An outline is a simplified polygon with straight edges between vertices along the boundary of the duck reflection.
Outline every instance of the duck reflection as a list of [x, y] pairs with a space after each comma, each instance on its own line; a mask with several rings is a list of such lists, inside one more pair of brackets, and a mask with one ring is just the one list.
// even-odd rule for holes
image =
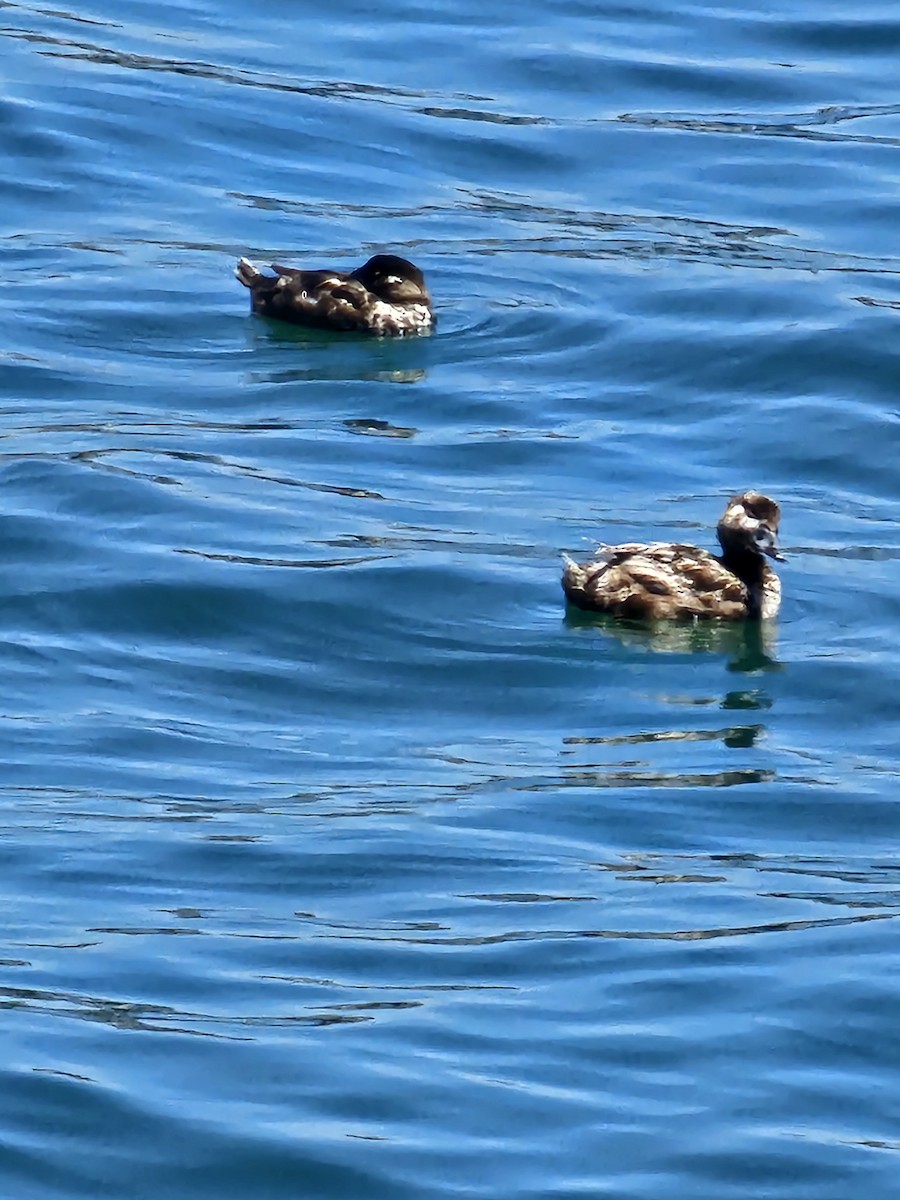
[[[628, 758], [613, 762], [583, 761], [564, 765], [566, 786], [605, 788], [675, 788], [728, 787], [773, 782], [777, 776], [773, 769], [758, 767], [733, 767], [719, 770], [677, 769], [652, 765], [648, 758]], [[655, 747], [660, 743], [683, 743], [718, 742], [730, 749], [752, 748], [765, 731], [762, 724], [711, 729], [672, 730], [626, 735], [563, 738], [562, 756], [582, 756], [586, 747], [594, 749], [627, 746]]]
[[246, 374], [247, 381], [254, 384], [265, 383], [324, 382], [347, 382], [356, 381], [406, 384], [420, 382], [426, 378], [426, 371], [420, 368], [397, 370], [358, 370], [348, 369], [348, 364], [334, 362], [327, 365], [322, 364], [316, 367], [292, 368], [288, 370], [270, 371], [255, 370]]
[[359, 435], [406, 439], [415, 437], [419, 431], [414, 427], [407, 427], [394, 425], [385, 420], [377, 418], [355, 418], [353, 419], [346, 419], [341, 423], [349, 432]]
[[595, 745], [622, 746], [669, 742], [712, 742], [719, 741], [732, 748], [745, 748], [753, 746], [759, 737], [765, 733], [765, 727], [761, 724], [753, 724], [745, 726], [730, 726], [712, 729], [672, 730], [600, 736], [564, 737], [562, 742], [566, 746]]
[[[426, 369], [421, 364], [422, 345], [410, 341], [378, 340], [352, 335], [341, 340], [339, 353], [335, 353], [335, 337], [323, 330], [273, 321], [250, 330], [247, 341], [251, 348], [277, 350], [283, 346], [292, 350], [290, 365], [261, 370], [258, 364], [244, 376], [249, 383], [342, 382], [366, 381], [405, 384], [419, 383], [426, 378]], [[303, 350], [302, 358], [295, 355], [297, 350]]]
[[[560, 755], [565, 761], [566, 785], [611, 788], [669, 788], [726, 787], [773, 782], [778, 776], [769, 763], [754, 762], [768, 731], [760, 716], [772, 707], [772, 700], [763, 687], [750, 687], [711, 694], [684, 694], [679, 690], [656, 695], [668, 709], [681, 709], [685, 719], [681, 728], [674, 728], [659, 710], [651, 719], [657, 727], [662, 717], [667, 727], [631, 730], [614, 726], [607, 731], [564, 738]], [[777, 632], [772, 622], [756, 621], [730, 622], [634, 622], [569, 609], [565, 624], [588, 635], [614, 638], [621, 646], [688, 658], [709, 654], [727, 659], [727, 671], [750, 676], [783, 668], [775, 657]], [[726, 751], [750, 752], [752, 757], [744, 762], [724, 761], [716, 746]], [[694, 724], [700, 708], [720, 713], [719, 719], [704, 721], [702, 728]], [[740, 720], [742, 712], [752, 719]]]
[[741, 673], [781, 670], [782, 666], [775, 657], [777, 642], [777, 629], [771, 621], [720, 622], [629, 621], [603, 614], [594, 614], [570, 608], [564, 618], [566, 625], [574, 629], [594, 630], [613, 638], [624, 646], [646, 649], [658, 653], [688, 655], [703, 653], [717, 655], [729, 659], [728, 670]]

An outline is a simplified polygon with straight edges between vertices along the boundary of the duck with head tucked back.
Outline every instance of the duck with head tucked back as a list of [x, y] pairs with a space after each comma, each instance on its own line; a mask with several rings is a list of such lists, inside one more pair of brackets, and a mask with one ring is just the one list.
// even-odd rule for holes
[[422, 272], [408, 260], [395, 255], [377, 254], [360, 267], [350, 272], [293, 269], [277, 265], [262, 270], [245, 258], [241, 258], [235, 271], [236, 278], [250, 290], [252, 306], [255, 312], [305, 326], [336, 331], [354, 331], [380, 336], [398, 336], [425, 332], [433, 328], [435, 321], [430, 298]]
[[625, 544], [601, 548], [597, 560], [580, 565], [566, 555], [562, 583], [566, 598], [578, 608], [611, 614], [617, 617], [651, 620], [697, 618], [734, 620], [775, 617], [780, 605], [782, 584], [767, 560], [784, 561], [776, 543], [781, 512], [776, 502], [757, 492], [749, 490], [730, 499], [716, 529], [722, 552], [718, 557], [698, 547], [673, 543]]

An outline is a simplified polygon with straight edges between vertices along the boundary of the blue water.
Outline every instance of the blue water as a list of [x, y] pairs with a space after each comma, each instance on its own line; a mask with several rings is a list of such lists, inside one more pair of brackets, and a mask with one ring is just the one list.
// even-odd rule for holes
[[[900, 364], [900, 16], [894, 3], [596, 5], [570, 0], [488, 7], [466, 0], [383, 6], [94, 0], [76, 13], [40, 4], [2, 4], [0, 410], [0, 762], [0, 1004], [0, 1194], [13, 1200], [396, 1200], [680, 1197], [684, 1200], [878, 1200], [896, 1196], [900, 881], [897, 724], [900, 544], [896, 477]], [[587, 553], [600, 541], [674, 537], [710, 546], [725, 497], [752, 486], [782, 503], [784, 610], [774, 628], [638, 630], [563, 611], [558, 552]], [[332, 337], [255, 319], [230, 271], [237, 256], [352, 267], [377, 248], [405, 253], [425, 269], [440, 316], [435, 336], [391, 342]]]

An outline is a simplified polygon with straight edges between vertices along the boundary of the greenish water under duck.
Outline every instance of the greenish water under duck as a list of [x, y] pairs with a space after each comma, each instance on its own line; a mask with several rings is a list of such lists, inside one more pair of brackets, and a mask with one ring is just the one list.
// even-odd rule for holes
[[[0, 1194], [22, 1200], [213, 1200], [659, 1197], [710, 1200], [893, 1198], [897, 1187], [897, 940], [900, 873], [896, 727], [900, 578], [897, 471], [900, 287], [898, 13], [890, 4], [596, 5], [567, 0], [490, 10], [465, 0], [373, 7], [94, 0], [76, 13], [40, 3], [3, 5], [0, 410], [2, 676]], [[781, 504], [783, 611], [773, 624], [643, 626], [564, 610], [559, 553], [588, 559], [600, 542], [681, 541], [712, 549], [724, 500], [750, 487]], [[407, 256], [424, 270], [439, 322], [433, 335], [388, 341], [305, 330], [255, 317], [232, 271], [237, 258], [349, 270], [380, 250]]]

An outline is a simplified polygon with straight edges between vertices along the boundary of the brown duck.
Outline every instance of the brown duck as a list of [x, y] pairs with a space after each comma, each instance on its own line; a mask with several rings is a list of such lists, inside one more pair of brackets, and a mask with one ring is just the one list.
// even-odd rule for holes
[[262, 271], [246, 258], [241, 258], [235, 271], [237, 279], [250, 290], [253, 310], [258, 313], [309, 327], [339, 331], [354, 331], [380, 336], [398, 336], [429, 331], [435, 323], [430, 297], [422, 272], [405, 258], [388, 254], [378, 254], [369, 259], [364, 265], [348, 273], [325, 270], [303, 270], [274, 265]]
[[609, 613], [617, 617], [654, 620], [661, 619], [714, 618], [729, 620], [775, 617], [780, 605], [782, 584], [766, 558], [783, 561], [776, 542], [781, 512], [777, 503], [756, 491], [748, 491], [730, 499], [716, 529], [722, 552], [718, 557], [698, 547], [674, 543], [625, 544], [601, 548], [597, 560], [579, 565], [566, 555], [562, 583], [568, 601], [581, 609]]

